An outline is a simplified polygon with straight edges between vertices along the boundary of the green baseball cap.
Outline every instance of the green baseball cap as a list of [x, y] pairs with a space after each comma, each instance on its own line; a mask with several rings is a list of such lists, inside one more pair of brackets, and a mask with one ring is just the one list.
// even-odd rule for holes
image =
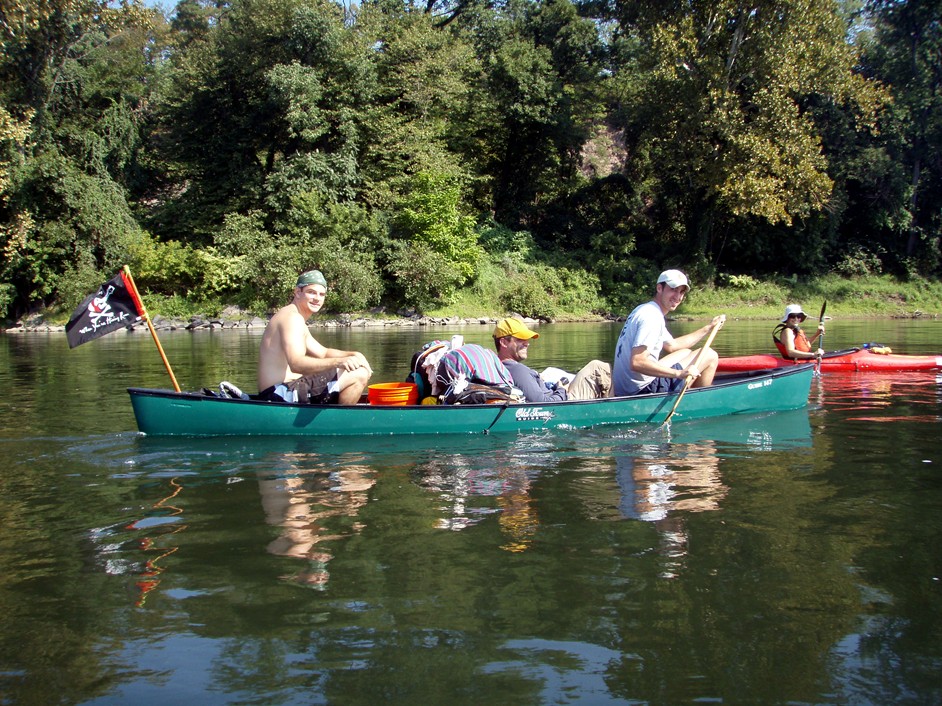
[[327, 289], [327, 283], [323, 274], [318, 270], [311, 270], [300, 274], [296, 286], [297, 287], [303, 287], [309, 285], [319, 285]]

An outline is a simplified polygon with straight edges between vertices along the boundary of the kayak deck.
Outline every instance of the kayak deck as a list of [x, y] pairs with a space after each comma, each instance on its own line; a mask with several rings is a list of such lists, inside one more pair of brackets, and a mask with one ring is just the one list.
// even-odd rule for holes
[[[826, 353], [821, 360], [820, 372], [882, 372], [933, 371], [942, 370], [942, 355], [908, 355], [876, 352], [867, 348], [854, 348]], [[721, 358], [718, 365], [717, 373], [732, 373], [774, 368], [786, 368], [809, 363], [809, 361], [788, 360], [776, 355], [765, 354]]]

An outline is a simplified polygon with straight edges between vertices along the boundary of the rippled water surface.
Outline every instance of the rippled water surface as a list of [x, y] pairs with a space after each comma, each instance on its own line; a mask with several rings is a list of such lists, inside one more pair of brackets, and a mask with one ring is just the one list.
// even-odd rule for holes
[[[0, 703], [528, 704], [560, 703], [917, 704], [942, 703], [942, 454], [939, 450], [942, 381], [937, 374], [826, 375], [814, 380], [807, 410], [678, 424], [522, 435], [416, 439], [151, 439], [137, 435], [125, 387], [171, 385], [149, 335], [119, 333], [69, 351], [62, 334], [0, 335], [0, 375], [9, 393], [0, 403], [0, 482], [3, 494], [0, 564]], [[160, 336], [181, 387], [195, 389], [228, 380], [251, 389], [260, 334], [204, 331]], [[365, 351], [380, 381], [403, 379], [412, 352], [426, 341], [458, 334], [490, 346], [488, 327], [427, 329], [314, 329], [322, 343]], [[545, 325], [531, 349], [531, 365], [576, 369], [589, 358], [610, 358], [618, 324]], [[942, 353], [942, 321], [832, 321], [827, 336], [829, 350], [876, 340], [908, 353]], [[724, 356], [769, 350], [771, 324], [732, 321], [715, 341]], [[678, 322], [675, 334], [697, 326]]]

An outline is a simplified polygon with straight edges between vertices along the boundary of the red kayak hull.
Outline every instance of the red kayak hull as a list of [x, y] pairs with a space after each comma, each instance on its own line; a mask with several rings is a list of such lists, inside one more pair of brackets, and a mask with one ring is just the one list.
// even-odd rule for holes
[[[942, 355], [912, 355], [875, 353], [868, 349], [855, 349], [826, 353], [821, 362], [821, 372], [887, 372], [932, 371], [942, 370]], [[793, 366], [811, 361], [802, 361], [786, 360], [779, 356], [768, 354], [752, 355], [720, 358], [717, 372], [722, 373], [741, 372], [762, 369]]]

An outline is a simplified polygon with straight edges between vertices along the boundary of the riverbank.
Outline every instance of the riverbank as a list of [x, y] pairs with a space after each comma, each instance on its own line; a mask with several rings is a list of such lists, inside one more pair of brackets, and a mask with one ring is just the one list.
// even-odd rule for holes
[[[805, 282], [786, 280], [760, 282], [747, 276], [725, 277], [722, 286], [693, 287], [683, 304], [670, 317], [676, 320], [705, 320], [721, 313], [734, 320], [779, 320], [787, 303], [801, 303], [810, 317], [815, 318], [827, 301], [827, 315], [833, 319], [896, 318], [902, 319], [935, 318], [942, 316], [942, 283], [926, 281], [902, 281], [884, 275], [853, 279], [827, 275]], [[456, 302], [453, 306], [423, 314], [407, 311], [392, 312], [380, 307], [364, 312], [340, 314], [324, 313], [312, 318], [311, 327], [419, 327], [492, 325], [507, 313], [481, 310], [486, 304], [469, 299]], [[254, 328], [265, 328], [268, 318], [231, 306], [220, 307], [219, 315], [161, 316], [160, 299], [144, 297], [157, 331]], [[64, 331], [65, 317], [62, 312], [38, 312], [0, 328], [11, 333], [30, 331]], [[643, 302], [643, 294], [624, 307], [624, 311], [605, 314], [589, 312], [569, 312], [553, 317], [552, 322], [588, 322], [621, 321], [634, 305]], [[527, 322], [548, 321], [534, 317], [521, 316]], [[131, 328], [146, 327], [142, 322]]]
[[[312, 327], [329, 328], [356, 327], [361, 328], [425, 327], [429, 328], [463, 326], [494, 326], [500, 317], [496, 316], [462, 317], [436, 317], [415, 315], [410, 317], [382, 318], [349, 314], [342, 314], [334, 316], [327, 315], [316, 317], [308, 324]], [[156, 332], [179, 331], [265, 329], [269, 319], [256, 316], [231, 308], [219, 316], [194, 316], [186, 320], [153, 316], [152, 321]], [[11, 334], [30, 332], [64, 332], [65, 328], [63, 324], [47, 322], [39, 315], [21, 320], [2, 331]], [[146, 322], [140, 321], [125, 327], [130, 331], [148, 331]], [[603, 317], [586, 317], [583, 321], [594, 321], [617, 320]], [[535, 325], [542, 322], [528, 317], [521, 317], [528, 325]]]
[[[351, 314], [317, 316], [309, 322], [309, 326], [316, 328], [427, 328], [465, 326], [494, 326], [503, 315], [466, 317], [417, 315], [392, 318]], [[194, 316], [187, 319], [169, 318], [156, 315], [151, 318], [156, 332], [180, 331], [265, 329], [268, 319], [230, 308], [218, 316]], [[65, 332], [64, 324], [47, 322], [41, 315], [23, 318], [0, 332], [12, 334], [34, 332]], [[547, 321], [518, 315], [527, 325], [537, 325], [542, 323], [623, 322], [626, 317], [612, 315], [600, 316], [568, 317]], [[861, 314], [855, 315], [839, 314], [841, 319], [900, 319], [939, 318], [940, 314], [917, 310], [910, 312], [898, 312], [887, 314]], [[755, 311], [725, 310], [718, 306], [716, 313], [725, 313], [731, 320], [777, 320], [777, 314], [757, 315]], [[677, 321], [694, 321], [710, 319], [714, 314], [708, 311], [694, 312], [677, 311], [667, 319]], [[143, 320], [126, 326], [128, 331], [148, 331], [147, 324]], [[805, 311], [814, 319], [817, 309], [805, 306]], [[835, 312], [829, 305], [826, 318], [833, 320]]]

